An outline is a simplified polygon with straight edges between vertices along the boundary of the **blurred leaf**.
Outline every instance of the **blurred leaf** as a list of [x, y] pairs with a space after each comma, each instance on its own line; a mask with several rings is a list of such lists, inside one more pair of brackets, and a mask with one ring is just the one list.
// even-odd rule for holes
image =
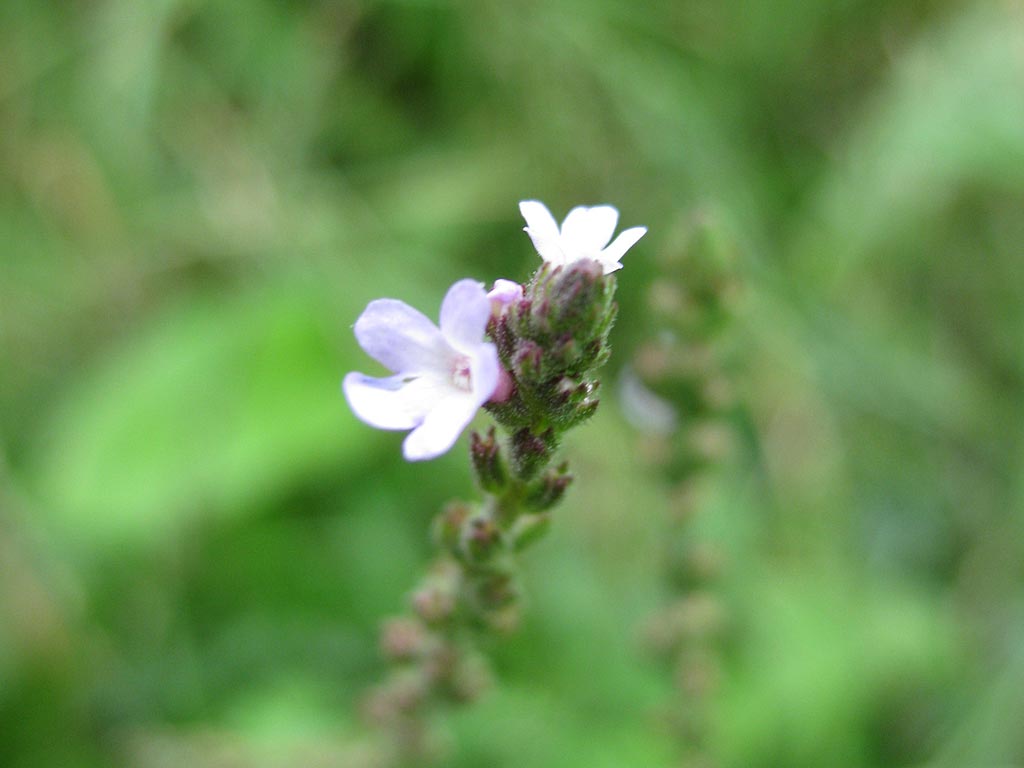
[[356, 461], [363, 452], [355, 421], [347, 415], [339, 390], [340, 375], [347, 367], [334, 346], [339, 323], [321, 289], [285, 281], [223, 301], [198, 297], [167, 308], [71, 392], [53, 419], [53, 432], [37, 464], [36, 483], [62, 536], [80, 543], [153, 542], [189, 520], [242, 512], [293, 486], [299, 479]]
[[[1020, 189], [1024, 182], [1024, 20], [1024, 13], [1017, 4], [982, 4], [950, 18], [947, 23], [908, 48], [894, 68], [891, 79], [870, 103], [860, 123], [837, 149], [840, 156], [834, 170], [826, 176], [811, 215], [805, 217], [796, 249], [811, 288], [823, 277], [838, 278], [848, 274], [879, 246], [895, 244], [910, 231], [927, 232], [927, 219], [940, 213], [960, 183], [978, 181]], [[904, 245], [896, 255], [906, 258], [916, 253]]]
[[[886, 702], [887, 692], [895, 686], [907, 686], [913, 693], [912, 706], [927, 706], [926, 692], [948, 681], [958, 661], [952, 625], [937, 606], [915, 594], [903, 594], [891, 588], [878, 590], [843, 588], [835, 576], [827, 576], [819, 566], [814, 571], [762, 579], [742, 597], [748, 624], [739, 648], [741, 656], [720, 703], [718, 746], [728, 764], [753, 768], [757, 766], [861, 766], [869, 759], [874, 715]], [[942, 736], [939, 722], [933, 722], [926, 738], [931, 748]]]
[[637, 718], [624, 718], [621, 710], [597, 714], [563, 691], [557, 695], [533, 686], [507, 685], [473, 708], [457, 714], [456, 723], [460, 749], [453, 764], [456, 768], [483, 766], [506, 766], [518, 768], [618, 768], [622, 766], [670, 766], [671, 749], [666, 740], [652, 733], [642, 711], [633, 711]]

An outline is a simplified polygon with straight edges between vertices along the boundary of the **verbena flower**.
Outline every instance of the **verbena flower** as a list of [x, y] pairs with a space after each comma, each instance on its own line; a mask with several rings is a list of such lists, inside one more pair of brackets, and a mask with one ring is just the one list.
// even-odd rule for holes
[[544, 260], [556, 266], [567, 265], [584, 258], [594, 259], [601, 264], [606, 275], [622, 267], [621, 258], [647, 231], [646, 227], [635, 227], [622, 231], [614, 241], [610, 242], [618, 221], [618, 210], [608, 204], [591, 207], [579, 206], [572, 209], [559, 228], [553, 216], [543, 203], [533, 200], [520, 202], [519, 207], [527, 225], [524, 229], [530, 237], [537, 251]]
[[394, 372], [393, 377], [377, 378], [355, 372], [345, 375], [343, 391], [354, 414], [368, 425], [387, 430], [412, 430], [403, 443], [403, 456], [411, 461], [435, 458], [449, 450], [480, 407], [495, 394], [502, 372], [495, 346], [483, 339], [491, 312], [491, 301], [481, 284], [468, 278], [457, 282], [449, 289], [441, 305], [439, 329], [423, 314], [398, 299], [381, 299], [370, 302], [355, 324], [354, 331], [360, 346], [372, 357]]
[[488, 298], [491, 302], [492, 312], [497, 318], [508, 306], [522, 299], [524, 295], [524, 289], [521, 284], [505, 279], [498, 279], [495, 282], [491, 291], [487, 293]]

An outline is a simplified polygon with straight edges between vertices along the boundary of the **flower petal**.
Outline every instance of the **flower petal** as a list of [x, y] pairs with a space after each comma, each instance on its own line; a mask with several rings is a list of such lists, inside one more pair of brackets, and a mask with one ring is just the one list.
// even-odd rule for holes
[[411, 379], [404, 375], [381, 378], [370, 377], [358, 372], [346, 374], [342, 385], [345, 396], [354, 414], [365, 423], [380, 429], [393, 430], [411, 429], [422, 423], [430, 411], [453, 390], [442, 380], [428, 376]]
[[575, 251], [578, 257], [593, 257], [609, 243], [616, 227], [619, 215], [617, 209], [608, 205], [602, 205], [591, 207], [580, 206], [571, 210], [562, 225], [561, 232], [564, 248]]
[[549, 210], [542, 202], [534, 200], [528, 200], [519, 202], [520, 212], [527, 224], [528, 228], [544, 238], [555, 239], [559, 236], [559, 230], [557, 222]]
[[472, 395], [479, 408], [490, 399], [497, 389], [500, 379], [501, 367], [496, 346], [490, 343], [484, 343], [479, 345], [470, 362]]
[[561, 238], [556, 220], [544, 204], [538, 201], [531, 200], [519, 202], [520, 212], [528, 225], [524, 229], [530, 237], [537, 251], [545, 261], [558, 265], [567, 263], [566, 255], [561, 246]]
[[401, 301], [393, 299], [381, 299], [370, 302], [355, 324], [354, 331], [359, 344], [368, 354], [394, 372], [420, 374], [427, 372], [442, 372], [451, 353], [439, 329], [423, 314]]
[[596, 257], [605, 267], [605, 275], [622, 267], [620, 260], [627, 250], [635, 244], [647, 231], [647, 227], [635, 227], [622, 231], [615, 240], [609, 245]]
[[475, 415], [478, 409], [491, 398], [497, 388], [501, 368], [495, 345], [488, 343], [481, 343], [471, 358], [471, 374], [472, 388], [470, 392], [455, 391], [436, 402], [421, 424], [409, 434], [403, 444], [403, 456], [410, 461], [432, 459], [448, 451]]
[[494, 282], [492, 290], [488, 292], [487, 296], [492, 305], [492, 310], [496, 304], [499, 308], [509, 305], [522, 299], [524, 294], [524, 289], [522, 285], [516, 282], [506, 279], [498, 279]]
[[482, 284], [470, 279], [462, 279], [450, 287], [443, 301], [440, 312], [440, 325], [441, 333], [449, 344], [465, 354], [469, 354], [482, 343], [488, 321], [491, 315], [491, 303]]
[[403, 443], [403, 455], [407, 461], [417, 461], [435, 458], [448, 451], [474, 416], [479, 407], [471, 393], [461, 392], [450, 396], [437, 403], [421, 424], [408, 435]]

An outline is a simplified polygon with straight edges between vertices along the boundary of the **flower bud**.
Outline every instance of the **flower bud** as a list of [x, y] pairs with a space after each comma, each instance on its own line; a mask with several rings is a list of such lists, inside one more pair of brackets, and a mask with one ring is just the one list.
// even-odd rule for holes
[[559, 274], [553, 272], [551, 289], [552, 301], [552, 326], [557, 331], [567, 332], [578, 335], [592, 324], [595, 316], [600, 309], [599, 297], [602, 291], [604, 281], [603, 270], [599, 264], [592, 260], [580, 260], [567, 267]]
[[393, 661], [408, 661], [419, 655], [426, 647], [428, 640], [426, 629], [419, 621], [408, 617], [397, 617], [385, 621], [381, 629], [380, 646], [382, 654], [387, 658]]
[[536, 387], [542, 380], [542, 367], [544, 352], [539, 345], [529, 340], [524, 340], [518, 345], [513, 363], [515, 375], [519, 381], [532, 388]]
[[567, 334], [554, 343], [551, 348], [546, 373], [548, 375], [556, 375], [561, 372], [575, 370], [579, 365], [583, 352], [580, 342]]
[[463, 526], [468, 518], [472, 515], [473, 509], [467, 503], [456, 501], [448, 504], [445, 508], [433, 521], [433, 535], [436, 542], [450, 552], [455, 553], [459, 548]]
[[470, 440], [470, 451], [473, 465], [477, 479], [482, 489], [490, 493], [498, 493], [507, 486], [508, 474], [504, 462], [500, 454], [500, 449], [496, 436], [495, 430], [492, 426], [488, 431], [487, 436], [483, 439], [476, 430], [471, 433]]
[[516, 388], [515, 381], [507, 370], [503, 367], [499, 367], [498, 376], [499, 374], [498, 382], [488, 402], [498, 404], [507, 402], [513, 395]]
[[589, 373], [604, 363], [609, 355], [607, 336], [615, 317], [617, 307], [614, 302], [615, 278], [603, 274], [601, 265], [585, 258], [568, 266], [540, 270], [529, 289], [532, 302], [529, 316], [519, 323], [520, 335], [544, 349], [538, 376], [540, 387], [535, 383], [533, 388], [541, 399], [558, 393], [556, 382], [565, 377], [584, 383]]
[[560, 501], [568, 487], [574, 479], [572, 475], [568, 474], [568, 463], [563, 463], [557, 469], [546, 472], [539, 480], [532, 484], [528, 490], [524, 503], [528, 508], [538, 511], [543, 511], [551, 508]]
[[436, 562], [419, 588], [415, 590], [411, 596], [411, 605], [413, 610], [422, 621], [429, 626], [435, 625], [446, 621], [455, 613], [462, 576], [462, 569], [455, 561], [445, 558]]
[[507, 607], [517, 601], [519, 597], [519, 591], [513, 574], [502, 570], [497, 570], [486, 575], [477, 585], [476, 596], [480, 607], [486, 612], [496, 611]]
[[490, 560], [502, 546], [501, 532], [494, 521], [486, 517], [478, 516], [470, 519], [463, 528], [461, 545], [461, 554], [470, 562], [480, 563]]
[[415, 711], [428, 695], [428, 684], [424, 677], [418, 670], [410, 668], [392, 677], [386, 682], [372, 689], [361, 704], [364, 715], [373, 725], [386, 725], [401, 716]]
[[510, 444], [512, 452], [512, 464], [515, 475], [520, 479], [529, 480], [548, 462], [557, 444], [557, 439], [553, 430], [549, 428], [541, 435], [534, 435], [529, 428], [523, 428], [513, 434]]
[[454, 614], [456, 607], [456, 596], [453, 588], [439, 581], [434, 580], [416, 590], [411, 597], [411, 603], [413, 610], [419, 618], [429, 625], [439, 624], [447, 620]]

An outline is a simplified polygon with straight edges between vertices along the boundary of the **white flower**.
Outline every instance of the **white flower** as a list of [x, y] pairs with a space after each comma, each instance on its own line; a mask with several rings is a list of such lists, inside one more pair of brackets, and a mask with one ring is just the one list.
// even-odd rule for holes
[[587, 258], [595, 260], [602, 264], [605, 275], [622, 268], [621, 258], [647, 231], [646, 227], [635, 227], [622, 231], [614, 242], [610, 242], [618, 221], [618, 210], [608, 204], [591, 207], [579, 206], [572, 209], [559, 228], [553, 216], [544, 204], [538, 201], [523, 201], [518, 205], [527, 225], [524, 229], [530, 237], [537, 251], [545, 261], [557, 266], [570, 264], [580, 259]]
[[467, 278], [453, 284], [440, 307], [440, 329], [421, 313], [399, 300], [383, 299], [372, 301], [356, 321], [354, 332], [362, 349], [396, 374], [385, 378], [376, 378], [355, 372], [345, 375], [343, 391], [355, 415], [369, 425], [386, 430], [412, 430], [403, 443], [403, 455], [411, 461], [434, 458], [448, 451], [480, 407], [490, 399], [498, 385], [501, 370], [495, 346], [483, 340], [486, 326], [491, 314], [491, 302], [481, 284]]

